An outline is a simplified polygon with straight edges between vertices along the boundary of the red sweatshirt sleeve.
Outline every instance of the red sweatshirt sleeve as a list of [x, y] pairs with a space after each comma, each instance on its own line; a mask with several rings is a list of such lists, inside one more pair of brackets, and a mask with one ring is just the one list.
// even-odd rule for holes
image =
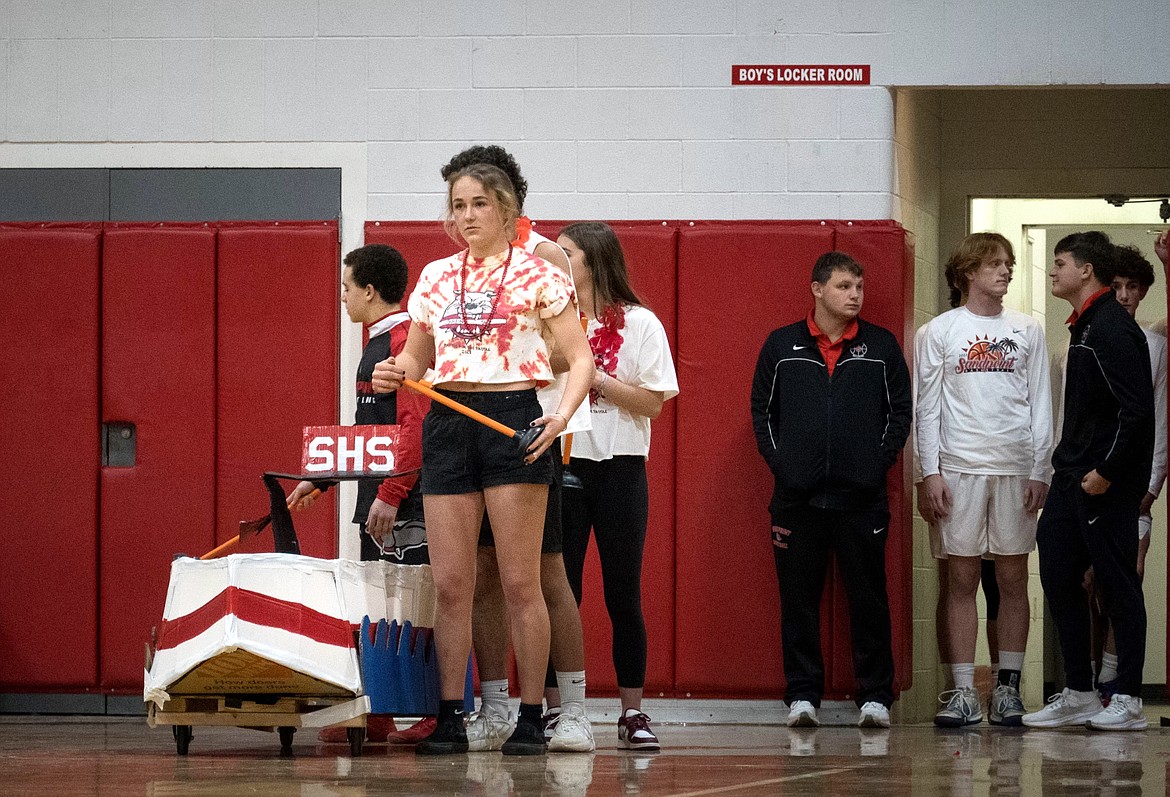
[[[429, 408], [430, 400], [408, 389], [400, 389], [396, 396], [397, 418], [400, 432], [395, 471], [400, 472], [421, 468], [422, 421]], [[394, 507], [399, 506], [419, 478], [417, 472], [404, 476], [385, 479], [379, 487], [378, 498]], [[405, 346], [409, 325], [408, 321], [391, 328], [390, 350], [391, 356], [397, 356]]]

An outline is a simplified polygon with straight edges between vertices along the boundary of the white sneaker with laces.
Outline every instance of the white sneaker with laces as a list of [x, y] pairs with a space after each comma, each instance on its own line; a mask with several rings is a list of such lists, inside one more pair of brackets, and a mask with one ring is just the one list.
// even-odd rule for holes
[[811, 702], [804, 700], [796, 700], [790, 705], [787, 721], [787, 727], [818, 727], [820, 723], [817, 717], [817, 709]]
[[561, 713], [561, 707], [557, 706], [549, 709], [542, 715], [542, 722], [543, 732], [546, 743], [550, 742], [555, 731], [555, 727]]
[[858, 726], [862, 728], [890, 728], [890, 717], [888, 708], [879, 702], [874, 701], [870, 701], [865, 703], [861, 706]]
[[500, 750], [503, 744], [511, 735], [515, 728], [516, 720], [510, 711], [502, 716], [482, 710], [471, 715], [468, 721], [466, 729], [469, 752], [476, 752]]
[[1110, 700], [1109, 705], [1087, 721], [1087, 727], [1097, 730], [1122, 731], [1133, 731], [1146, 729], [1147, 721], [1143, 713], [1143, 704], [1140, 698], [1122, 694], [1114, 694]]
[[1035, 712], [1023, 715], [1022, 722], [1026, 727], [1049, 728], [1083, 725], [1104, 710], [1096, 690], [1084, 692], [1075, 691], [1066, 687], [1063, 691], [1050, 697], [1045, 707]]
[[559, 716], [548, 744], [548, 752], [591, 752], [595, 750], [595, 744], [590, 721], [585, 714], [568, 711], [563, 711]]

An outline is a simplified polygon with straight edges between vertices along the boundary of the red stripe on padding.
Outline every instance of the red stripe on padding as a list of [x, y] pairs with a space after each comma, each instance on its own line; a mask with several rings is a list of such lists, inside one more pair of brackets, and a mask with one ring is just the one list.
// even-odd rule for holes
[[229, 586], [201, 607], [181, 617], [163, 621], [159, 631], [157, 649], [161, 650], [173, 648], [201, 634], [226, 615], [234, 615], [241, 621], [283, 630], [306, 637], [320, 643], [347, 648], [354, 648], [353, 632], [348, 621], [327, 615], [300, 604], [282, 600], [263, 594], [233, 586]]

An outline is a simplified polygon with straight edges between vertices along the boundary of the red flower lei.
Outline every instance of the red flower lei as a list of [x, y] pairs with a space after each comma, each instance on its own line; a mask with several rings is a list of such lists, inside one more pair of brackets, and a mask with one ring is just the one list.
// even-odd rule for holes
[[[611, 377], [616, 377], [619, 350], [624, 341], [621, 331], [624, 327], [625, 309], [620, 303], [608, 306], [597, 319], [599, 326], [589, 338], [589, 343], [594, 356], [595, 365]], [[591, 405], [596, 404], [600, 397], [592, 388], [589, 395]]]

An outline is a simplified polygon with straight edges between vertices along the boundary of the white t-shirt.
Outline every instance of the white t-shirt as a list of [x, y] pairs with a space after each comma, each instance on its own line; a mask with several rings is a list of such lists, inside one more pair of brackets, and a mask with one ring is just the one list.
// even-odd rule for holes
[[[664, 394], [664, 399], [669, 400], [678, 394], [677, 378], [664, 328], [658, 318], [648, 309], [638, 306], [626, 306], [623, 326], [617, 331], [622, 339], [616, 351], [616, 363], [600, 363], [602, 369], [621, 382]], [[597, 461], [623, 455], [648, 456], [651, 436], [651, 421], [649, 417], [632, 414], [590, 391], [592, 431], [574, 437], [572, 456]], [[598, 320], [591, 320], [586, 331], [592, 346], [606, 332]]]
[[[538, 390], [537, 396], [545, 415], [551, 415], [557, 411], [566, 388], [568, 380], [568, 373], [555, 374], [552, 381], [544, 387]], [[589, 410], [589, 403], [587, 399], [579, 404], [577, 409], [568, 420], [568, 425], [561, 435], [588, 431], [591, 427], [591, 414]], [[560, 247], [554, 241], [535, 232], [530, 232], [528, 238], [523, 245], [525, 251], [535, 254], [535, 248], [542, 243], [548, 243]], [[575, 284], [570, 273], [569, 278], [573, 286], [575, 296]]]
[[945, 471], [989, 475], [1017, 475], [1050, 484], [1052, 472], [1051, 455], [1053, 444], [1051, 391], [1046, 344], [1042, 326], [1030, 316], [1008, 309], [993, 317], [978, 316], [963, 306], [946, 312], [929, 322], [916, 342], [915, 382], [918, 405], [916, 411], [916, 445], [924, 477]]

